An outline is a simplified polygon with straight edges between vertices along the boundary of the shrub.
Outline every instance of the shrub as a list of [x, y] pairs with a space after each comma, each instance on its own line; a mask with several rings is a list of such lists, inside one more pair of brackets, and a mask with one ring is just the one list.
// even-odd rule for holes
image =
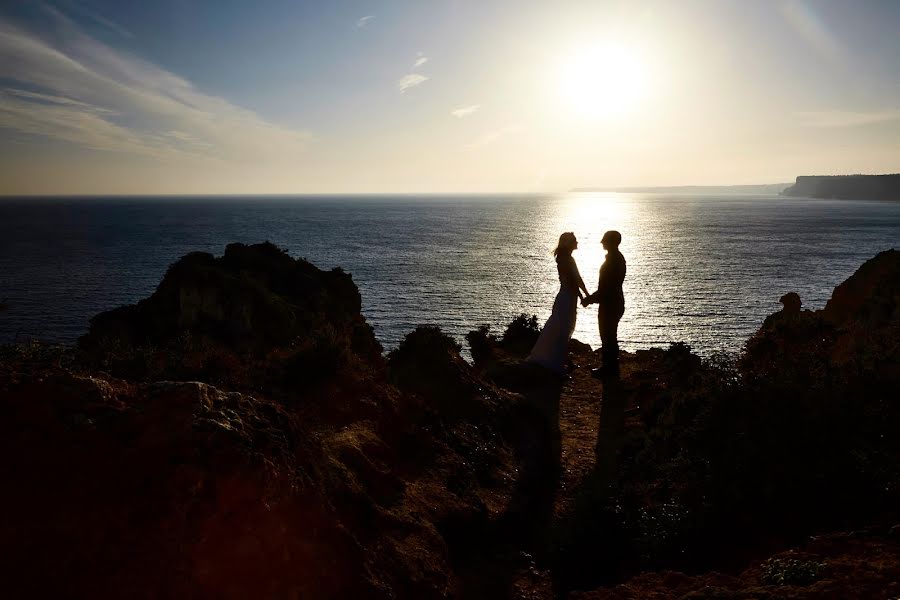
[[466, 340], [470, 348], [472, 358], [475, 365], [479, 366], [487, 363], [490, 359], [496, 344], [496, 337], [491, 334], [490, 329], [490, 325], [481, 325], [475, 330], [470, 331], [466, 336]]
[[770, 558], [762, 565], [762, 580], [768, 585], [776, 585], [781, 586], [785, 585], [804, 586], [809, 585], [821, 578], [826, 563], [809, 560], [803, 560], [791, 558]]
[[501, 347], [506, 351], [513, 355], [520, 356], [524, 356], [528, 354], [537, 340], [541, 330], [540, 329], [536, 315], [529, 315], [522, 313], [515, 317], [507, 327], [500, 341]]
[[351, 361], [350, 339], [333, 327], [326, 325], [303, 340], [296, 350], [284, 363], [285, 375], [287, 382], [294, 386], [302, 388], [317, 384], [334, 376]]

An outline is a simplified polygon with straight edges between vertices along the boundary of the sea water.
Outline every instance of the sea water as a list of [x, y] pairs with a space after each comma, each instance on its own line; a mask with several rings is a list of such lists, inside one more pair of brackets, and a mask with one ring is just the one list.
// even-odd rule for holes
[[[228, 243], [270, 241], [326, 270], [340, 265], [361, 289], [364, 314], [387, 349], [393, 348], [417, 325], [434, 323], [462, 342], [466, 333], [484, 323], [499, 331], [518, 313], [536, 314], [541, 324], [549, 315], [559, 285], [552, 250], [561, 232], [574, 231], [580, 244], [574, 255], [588, 288], [593, 292], [604, 253], [599, 241], [606, 229], [620, 230], [628, 271], [624, 286], [626, 309], [618, 334], [627, 351], [682, 340], [701, 353], [736, 352], [767, 315], [779, 309], [778, 297], [791, 290], [800, 294], [805, 308], [822, 308], [835, 287], [877, 252], [900, 245], [900, 203], [803, 199], [772, 196], [572, 193], [539, 195], [398, 196], [0, 198], [0, 298], [8, 307], [0, 313], [0, 343], [38, 340], [71, 343], [87, 330], [89, 319], [97, 313], [147, 297], [153, 292], [170, 264], [190, 251], [206, 251], [220, 256]], [[596, 347], [599, 343], [595, 307], [579, 309], [575, 337]]]

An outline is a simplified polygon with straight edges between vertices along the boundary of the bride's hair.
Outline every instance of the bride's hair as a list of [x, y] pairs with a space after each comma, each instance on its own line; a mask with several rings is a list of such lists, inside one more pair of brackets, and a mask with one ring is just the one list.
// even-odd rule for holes
[[566, 232], [561, 234], [557, 246], [553, 251], [553, 255], [557, 257], [561, 255], [570, 255], [574, 249], [576, 244], [576, 239], [573, 232]]

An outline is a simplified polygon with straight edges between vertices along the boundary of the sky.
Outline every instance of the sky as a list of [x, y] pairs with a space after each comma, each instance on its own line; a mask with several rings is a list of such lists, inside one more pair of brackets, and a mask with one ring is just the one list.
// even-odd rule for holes
[[900, 2], [893, 0], [648, 1], [414, 0], [301, 1], [177, 0], [126, 3], [118, 0], [6, 0], [0, 7], [0, 194], [149, 194], [558, 192], [577, 187], [783, 183], [803, 174], [900, 172]]

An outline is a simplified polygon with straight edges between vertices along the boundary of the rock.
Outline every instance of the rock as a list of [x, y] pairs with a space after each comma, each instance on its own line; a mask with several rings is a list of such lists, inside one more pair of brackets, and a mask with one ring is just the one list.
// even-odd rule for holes
[[586, 354], [592, 352], [592, 349], [590, 345], [582, 342], [575, 338], [571, 338], [569, 344], [569, 351], [575, 355]]
[[880, 253], [862, 265], [852, 276], [835, 288], [822, 313], [827, 320], [839, 326], [863, 326], [874, 328], [896, 322], [900, 316], [900, 251], [892, 249]]
[[[0, 477], [11, 483], [0, 498], [0, 570], [9, 596], [144, 597], [307, 597], [442, 598], [448, 595], [453, 579], [447, 543], [437, 525], [451, 521], [462, 524], [483, 519], [482, 483], [498, 468], [514, 474], [510, 459], [489, 435], [489, 424], [456, 421], [461, 433], [435, 431], [420, 436], [416, 424], [381, 408], [375, 422], [363, 419], [339, 427], [266, 398], [221, 389], [199, 382], [163, 382], [132, 384], [118, 380], [72, 375], [13, 385], [0, 400]], [[368, 394], [393, 393], [369, 389]]]
[[150, 299], [97, 316], [74, 359], [34, 351], [10, 352], [0, 371], [0, 475], [9, 484], [0, 498], [0, 574], [9, 597], [298, 597], [447, 598], [456, 582], [450, 558], [456, 532], [478, 532], [490, 511], [502, 511], [517, 478], [515, 458], [500, 436], [500, 415], [513, 399], [480, 380], [454, 347], [411, 342], [417, 361], [401, 353], [393, 362], [397, 387], [391, 384], [372, 331], [360, 314], [360, 296], [350, 277], [339, 270], [324, 273], [304, 261], [294, 260], [270, 244], [229, 246], [222, 258], [193, 253], [175, 263]]
[[359, 293], [350, 276], [339, 269], [324, 272], [302, 259], [293, 259], [271, 243], [251, 245], [230, 244], [221, 258], [200, 252], [189, 254], [171, 266], [156, 291], [148, 298], [136, 304], [105, 312], [92, 318], [90, 330], [78, 343], [83, 349], [94, 350], [115, 347], [165, 346], [187, 335], [204, 338], [232, 350], [268, 353], [274, 348], [287, 346], [299, 338], [308, 339], [323, 331], [345, 338], [354, 353], [371, 360], [380, 356], [381, 349], [370, 327], [360, 313], [361, 301]]
[[768, 373], [779, 366], [796, 371], [814, 372], [820, 369], [825, 376], [822, 383], [841, 371], [843, 377], [858, 377], [861, 372], [878, 372], [889, 379], [900, 375], [900, 270], [900, 251], [888, 250], [867, 261], [848, 279], [836, 288], [824, 309], [816, 311], [799, 311], [799, 298], [791, 298], [791, 308], [786, 304], [784, 310], [767, 318], [762, 328], [747, 342], [742, 362], [745, 372]]
[[[137, 387], [105, 380], [74, 377], [30, 384], [15, 389], [2, 403], [2, 474], [17, 485], [8, 487], [1, 500], [0, 538], [8, 552], [3, 553], [5, 586], [12, 596], [215, 596], [272, 595], [291, 588], [315, 595], [363, 588], [359, 577], [339, 576], [331, 570], [342, 563], [349, 569], [360, 548], [336, 523], [326, 500], [312, 485], [316, 474], [301, 463], [314, 461], [315, 449], [279, 406], [240, 394], [224, 392], [201, 383], [163, 383]], [[317, 534], [297, 537], [298, 526]]]
[[293, 371], [306, 367], [306, 376], [314, 380], [322, 370], [329, 372], [348, 362], [353, 355], [367, 364], [380, 363], [382, 349], [361, 313], [361, 297], [350, 276], [339, 269], [323, 272], [304, 260], [294, 259], [270, 243], [252, 245], [230, 244], [221, 259], [205, 253], [191, 253], [172, 265], [154, 294], [137, 304], [108, 311], [92, 318], [89, 332], [79, 340], [79, 347], [96, 357], [101, 364], [128, 375], [151, 377], [205, 378], [220, 373], [232, 384], [248, 358], [278, 359]]

